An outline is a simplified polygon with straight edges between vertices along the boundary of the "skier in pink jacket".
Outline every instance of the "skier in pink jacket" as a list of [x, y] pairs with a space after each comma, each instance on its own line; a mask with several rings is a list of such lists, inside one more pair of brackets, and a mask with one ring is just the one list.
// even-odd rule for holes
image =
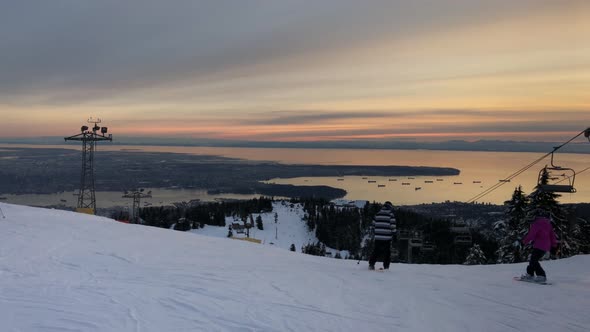
[[522, 279], [531, 280], [538, 282], [546, 282], [546, 275], [539, 262], [540, 259], [544, 256], [547, 251], [557, 247], [557, 239], [550, 220], [546, 217], [538, 215], [532, 223], [528, 233], [522, 241], [525, 245], [532, 242], [533, 246], [533, 250], [531, 254], [529, 265], [527, 267], [527, 274], [522, 276]]

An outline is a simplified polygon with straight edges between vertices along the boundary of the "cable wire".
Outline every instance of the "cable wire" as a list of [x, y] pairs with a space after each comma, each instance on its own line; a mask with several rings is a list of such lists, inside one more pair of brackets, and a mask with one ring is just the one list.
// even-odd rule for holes
[[590, 137], [588, 137], [588, 133], [590, 133], [590, 128], [587, 128], [576, 135], [564, 143], [556, 147], [554, 147], [552, 151], [542, 156], [515, 172], [510, 175], [504, 179], [500, 180], [499, 182], [480, 193], [468, 200], [468, 203], [472, 203], [484, 197], [490, 193], [494, 191], [503, 185], [529, 169], [538, 163], [542, 160], [551, 155], [564, 146], [568, 144], [577, 138], [582, 135], [590, 139]]

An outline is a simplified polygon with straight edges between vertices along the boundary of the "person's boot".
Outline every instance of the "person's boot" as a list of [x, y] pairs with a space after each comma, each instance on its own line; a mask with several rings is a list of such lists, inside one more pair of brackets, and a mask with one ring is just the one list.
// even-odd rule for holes
[[520, 278], [521, 280], [528, 281], [532, 281], [534, 280], [534, 276], [527, 273], [528, 274], [523, 274]]

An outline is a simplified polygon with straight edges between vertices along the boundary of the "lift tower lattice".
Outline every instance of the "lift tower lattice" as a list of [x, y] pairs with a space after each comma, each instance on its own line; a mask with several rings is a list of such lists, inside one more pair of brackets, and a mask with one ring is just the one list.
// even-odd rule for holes
[[81, 127], [81, 133], [76, 135], [64, 138], [65, 141], [82, 141], [82, 166], [80, 187], [78, 195], [77, 211], [91, 214], [95, 214], [96, 208], [95, 186], [94, 175], [94, 153], [96, 149], [96, 143], [99, 141], [112, 141], [112, 134], [107, 134], [108, 128], [97, 126], [102, 120], [90, 118], [87, 123], [93, 124], [92, 129], [85, 125]]
[[145, 190], [143, 189], [133, 191], [129, 192], [126, 191], [124, 195], [121, 197], [126, 198], [133, 198], [133, 205], [131, 217], [131, 222], [135, 224], [139, 224], [139, 220], [140, 220], [139, 216], [140, 200], [142, 198], [152, 198], [151, 191], [150, 192], [149, 190], [147, 194], [143, 192]]

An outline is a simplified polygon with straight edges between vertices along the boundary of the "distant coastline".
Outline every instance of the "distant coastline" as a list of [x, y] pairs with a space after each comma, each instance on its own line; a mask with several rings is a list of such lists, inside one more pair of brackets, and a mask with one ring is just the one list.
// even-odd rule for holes
[[[439, 142], [426, 142], [382, 140], [339, 141], [317, 142], [280, 142], [246, 141], [178, 138], [128, 137], [115, 135], [111, 145], [132, 145], [143, 146], [206, 147], [265, 148], [293, 148], [316, 149], [380, 149], [403, 150], [430, 150], [501, 152], [550, 152], [554, 146], [561, 145], [562, 142], [538, 142], [518, 141], [484, 140], [473, 141], [455, 140]], [[65, 143], [62, 137], [38, 137], [36, 138], [0, 138], [0, 144], [64, 145]], [[579, 141], [562, 148], [561, 152], [568, 153], [590, 154], [590, 144], [586, 141]]]
[[[274, 178], [364, 176], [405, 176], [409, 175], [440, 176], [451, 176], [460, 174], [460, 169], [447, 167], [409, 166], [335, 165], [285, 164], [274, 162], [255, 161], [208, 155], [197, 155], [162, 152], [99, 151], [95, 170], [97, 191], [122, 191], [137, 187], [156, 188], [202, 189], [212, 194], [259, 194], [269, 196], [294, 197], [320, 197], [331, 199], [344, 197], [347, 193], [345, 190], [323, 185], [303, 186], [263, 183]], [[15, 148], [8, 151], [0, 151], [0, 169], [3, 169], [3, 182], [0, 186], [0, 194], [48, 194], [74, 190], [79, 186], [80, 158], [78, 151], [53, 148]]]

